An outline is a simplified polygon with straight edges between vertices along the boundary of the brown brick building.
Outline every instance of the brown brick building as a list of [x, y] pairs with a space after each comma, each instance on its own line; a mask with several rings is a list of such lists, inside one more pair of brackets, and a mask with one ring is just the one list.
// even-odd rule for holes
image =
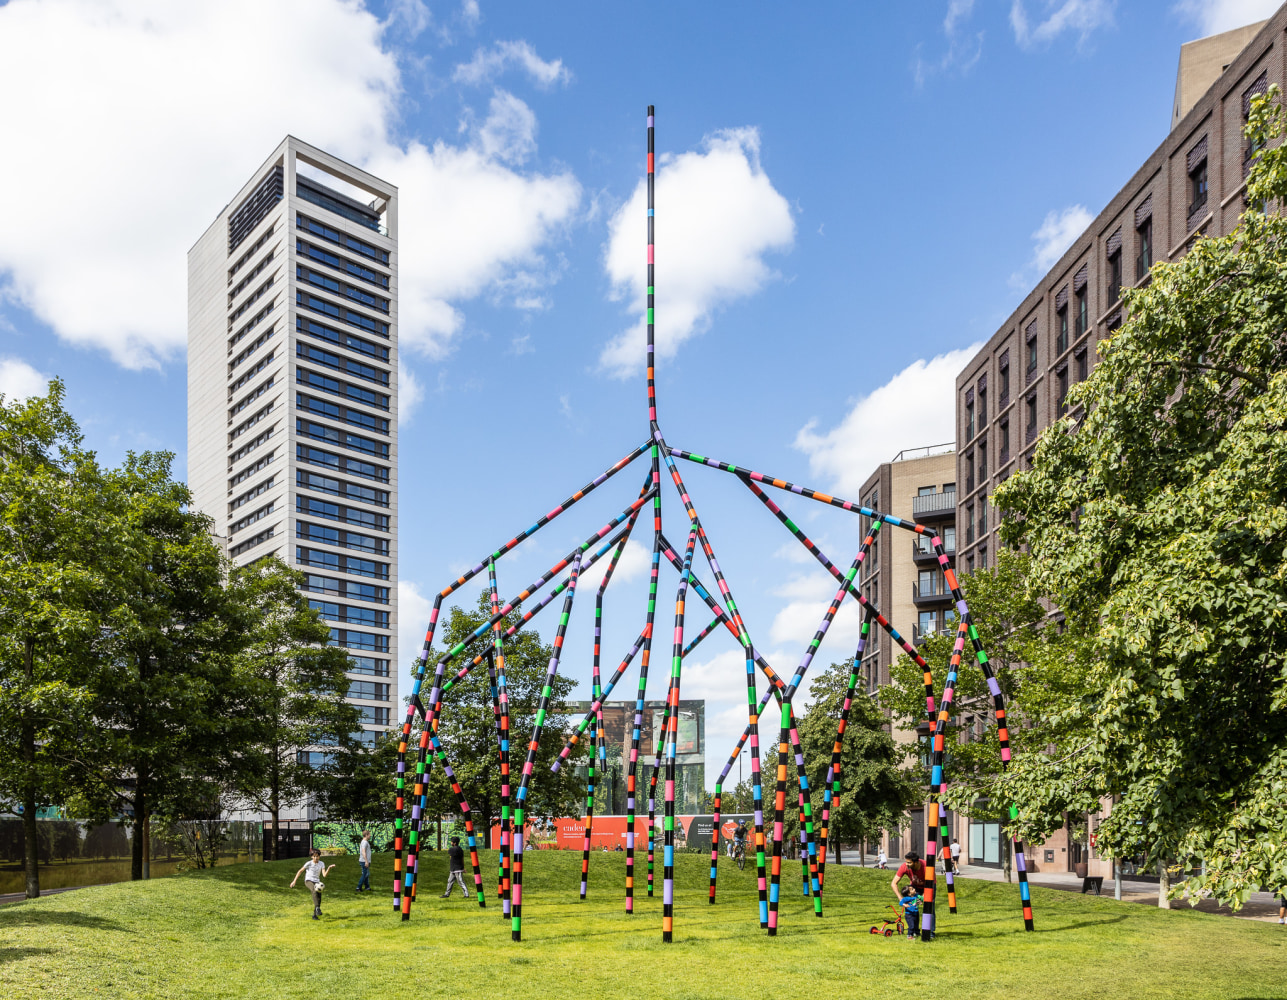
[[1251, 95], [1286, 80], [1283, 49], [1287, 44], [1287, 5], [1260, 26], [1240, 29], [1184, 45], [1176, 85], [1177, 102], [1200, 93], [1189, 110], [1178, 104], [1174, 129], [1056, 264], [1028, 294], [957, 378], [958, 569], [964, 573], [995, 560], [997, 514], [990, 504], [991, 491], [1015, 470], [1028, 467], [1038, 434], [1066, 412], [1064, 400], [1070, 386], [1084, 379], [1096, 361], [1096, 344], [1121, 325], [1125, 319], [1119, 289], [1148, 283], [1151, 263], [1182, 258], [1199, 235], [1226, 235], [1238, 225], [1252, 152], [1242, 134]]
[[[1068, 411], [1064, 399], [1071, 386], [1085, 378], [1096, 361], [1096, 345], [1123, 324], [1120, 289], [1147, 285], [1151, 263], [1181, 259], [1199, 235], [1223, 236], [1235, 229], [1245, 205], [1245, 184], [1253, 152], [1243, 134], [1251, 95], [1287, 81], [1287, 4], [1266, 21], [1182, 46], [1170, 133], [1048, 273], [1034, 287], [957, 377], [957, 569], [963, 573], [990, 565], [997, 551], [997, 511], [989, 504], [993, 489], [1017, 469], [1028, 468], [1038, 435]], [[1098, 817], [1072, 819], [1045, 844], [1028, 846], [1030, 870], [1071, 871], [1086, 862], [1088, 874], [1112, 877], [1111, 863], [1098, 857], [1089, 841]], [[971, 823], [965, 852], [970, 863], [989, 863], [1000, 854], [996, 827]], [[1131, 878], [1135, 868], [1128, 860], [1123, 871]]]

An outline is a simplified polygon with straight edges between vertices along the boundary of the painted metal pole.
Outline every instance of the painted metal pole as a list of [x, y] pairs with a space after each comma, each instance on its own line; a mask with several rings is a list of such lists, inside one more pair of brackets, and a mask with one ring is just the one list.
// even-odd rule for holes
[[860, 629], [860, 635], [852, 663], [847, 691], [843, 701], [830, 763], [824, 785], [822, 824], [819, 852], [819, 879], [820, 889], [825, 886], [825, 865], [831, 812], [839, 808], [842, 770], [842, 755], [843, 741], [861, 669], [861, 665], [869, 635], [873, 613], [869, 608], [865, 613]]
[[[613, 553], [596, 594], [592, 664], [592, 695], [596, 701], [602, 698], [601, 673], [602, 608], [604, 595], [628, 539], [628, 535], [620, 540]], [[596, 751], [601, 748], [593, 747], [588, 761], [587, 775], [586, 817], [584, 827], [582, 868], [579, 892], [581, 901], [586, 898], [588, 887], [588, 874], [590, 859], [595, 800], [595, 779]], [[628, 526], [632, 529], [635, 522], [633, 518]]]
[[578, 553], [573, 562], [572, 580], [567, 591], [554, 642], [552, 654], [538, 704], [538, 709], [517, 793], [514, 814], [514, 844], [512, 862], [511, 930], [512, 941], [521, 941], [523, 852], [526, 803], [536, 756], [545, 721], [553, 694], [553, 686], [557, 673], [580, 570], [580, 554]]
[[485, 896], [478, 852], [477, 835], [474, 827], [472, 813], [459, 782], [449, 763], [436, 733], [430, 736], [434, 752], [451, 784], [465, 828], [472, 866], [476, 897], [480, 908], [485, 908]]
[[676, 599], [674, 633], [670, 684], [667, 699], [669, 713], [665, 737], [666, 747], [665, 809], [664, 820], [663, 897], [662, 938], [667, 944], [673, 941], [674, 912], [675, 790], [678, 722], [684, 642], [685, 603], [689, 573], [695, 548], [697, 532], [695, 527], [690, 530]]
[[[510, 874], [512, 829], [509, 742], [510, 719], [505, 668], [503, 623], [499, 619], [493, 627], [493, 657], [496, 663], [495, 673], [496, 705], [501, 798], [500, 835], [497, 881], [498, 896], [501, 901], [503, 920], [510, 916]], [[492, 615], [499, 611], [500, 603], [494, 560], [489, 563], [489, 583]]]
[[[441, 703], [445, 668], [470, 645], [490, 631], [495, 624], [519, 604], [575, 560], [578, 566], [585, 551], [610, 533], [642, 507], [648, 498], [646, 493], [621, 512], [551, 568], [536, 581], [440, 658], [435, 669], [430, 699], [426, 704], [419, 697], [423, 662], [418, 669], [417, 682], [413, 687], [411, 712], [419, 699], [424, 711], [424, 724], [420, 740], [420, 755], [417, 767], [418, 777], [423, 775], [434, 714]], [[404, 874], [401, 904], [402, 920], [408, 920], [416, 871], [415, 861], [419, 850], [419, 814], [413, 809], [411, 840], [409, 845], [410, 861]], [[427, 658], [428, 647], [421, 652], [422, 660]], [[419, 806], [422, 813], [424, 797], [421, 793]], [[463, 583], [468, 577], [463, 575], [457, 583]], [[649, 491], [655, 496], [657, 491], [655, 487]], [[450, 593], [449, 587], [440, 597]]]
[[658, 582], [660, 551], [655, 541], [651, 557], [649, 596], [634, 715], [627, 766], [626, 787], [627, 803], [626, 844], [625, 912], [634, 913], [635, 863], [635, 828], [638, 800], [639, 761], [643, 715], [645, 703]]
[[[716, 897], [718, 865], [720, 810], [723, 783], [728, 776], [733, 765], [738, 759], [745, 744], [750, 735], [750, 726], [748, 725], [737, 742], [715, 784], [715, 797], [714, 826], [712, 833], [712, 852], [708, 902], [713, 905]], [[769, 700], [774, 694], [774, 689], [770, 686], [759, 703], [756, 710], [757, 717], [762, 713]]]
[[748, 723], [751, 729], [749, 740], [751, 754], [752, 786], [756, 834], [756, 853], [760, 919], [762, 928], [768, 928], [767, 876], [766, 872], [762, 783], [760, 769], [759, 735], [755, 691], [755, 661], [754, 646], [730, 588], [719, 565], [715, 552], [703, 527], [693, 502], [677, 466], [658, 430], [654, 430], [654, 435], [690, 523], [696, 530], [705, 557], [715, 579], [728, 612], [737, 628], [739, 641], [745, 654], [748, 698]]
[[[417, 706], [423, 704], [420, 695], [442, 601], [485, 567], [488, 560], [484, 560], [441, 591], [435, 597], [418, 662], [402, 732], [395, 769], [397, 794], [395, 800], [394, 910], [402, 910], [405, 919], [409, 919], [409, 897], [404, 906], [402, 898], [404, 887], [408, 885], [403, 868], [403, 852], [412, 850], [411, 841], [404, 836], [405, 826], [406, 751]], [[492, 554], [488, 559], [495, 559], [514, 548], [628, 465], [651, 447], [651, 439], [632, 451], [535, 522], [532, 526], [515, 536]], [[426, 761], [428, 741], [425, 735], [420, 748], [420, 774]], [[418, 842], [418, 827], [412, 832]]]

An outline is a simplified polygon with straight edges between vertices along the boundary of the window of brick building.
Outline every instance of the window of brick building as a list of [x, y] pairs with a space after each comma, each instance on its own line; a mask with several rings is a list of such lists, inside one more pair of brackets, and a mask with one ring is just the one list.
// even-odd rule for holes
[[1075, 334], [1078, 338], [1085, 333], [1089, 327], [1088, 298], [1088, 287], [1084, 286], [1077, 291], [1075, 299], [1076, 313], [1076, 327]]
[[1189, 196], [1190, 200], [1188, 208], [1189, 228], [1193, 226], [1196, 217], [1206, 206], [1208, 199], [1208, 174], [1207, 141], [1205, 136], [1189, 153], [1186, 161], [1189, 183]]
[[1068, 313], [1066, 305], [1057, 312], [1057, 330], [1056, 355], [1062, 354], [1068, 349], [1069, 343], [1069, 336]]
[[1027, 341], [1027, 357], [1026, 372], [1030, 380], [1037, 370], [1038, 358], [1037, 339], [1034, 332]]
[[1153, 245], [1152, 222], [1151, 216], [1144, 220], [1137, 230], [1137, 240], [1138, 254], [1136, 262], [1136, 282], [1142, 280], [1149, 271], [1153, 260]]
[[975, 509], [973, 504], [966, 505], [966, 545], [972, 544], [974, 540], [974, 511]]
[[978, 475], [979, 483], [983, 484], [987, 481], [988, 473], [987, 438], [981, 436], [979, 440], [978, 451]]
[[1037, 430], [1037, 401], [1035, 393], [1026, 399], [1027, 420], [1025, 429], [1026, 439], [1029, 442], [1036, 438]]
[[1120, 248], [1108, 258], [1108, 271], [1107, 304], [1110, 305], [1120, 299], [1122, 284], [1122, 254]]
[[1056, 373], [1057, 393], [1057, 411], [1060, 416], [1064, 415], [1067, 411], [1067, 404], [1066, 399], [1069, 386], [1068, 375], [1068, 369], [1066, 365]]
[[965, 432], [965, 439], [967, 442], [973, 439], [975, 431], [975, 412], [973, 400], [967, 395], [966, 409]]
[[1003, 408], [1008, 405], [1010, 384], [1009, 353], [1007, 349], [1001, 356], [999, 363], [999, 390], [998, 407]]
[[1088, 350], [1084, 348], [1075, 356], [1076, 372], [1076, 382], [1084, 381], [1088, 375]]
[[977, 396], [978, 416], [978, 421], [980, 430], [986, 425], [988, 417], [987, 414], [987, 392], [985, 386], [986, 383], [981, 383]]
[[975, 483], [975, 462], [973, 453], [972, 452], [965, 457], [965, 471], [966, 493], [970, 492], [974, 489]]
[[981, 546], [978, 551], [979, 567], [981, 569], [986, 569], [988, 566], [988, 555], [986, 546]]
[[1010, 453], [1010, 430], [1009, 421], [1007, 420], [999, 424], [999, 451], [998, 458], [999, 464], [1004, 464], [1009, 461]]

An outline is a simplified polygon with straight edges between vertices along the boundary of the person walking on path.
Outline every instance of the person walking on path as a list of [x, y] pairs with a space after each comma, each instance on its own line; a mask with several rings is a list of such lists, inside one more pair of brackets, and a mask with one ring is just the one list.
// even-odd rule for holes
[[961, 848], [959, 843], [956, 838], [953, 838], [950, 847], [952, 860], [955, 872], [959, 872], [962, 863]]
[[371, 834], [369, 830], [364, 830], [361, 842], [359, 846], [358, 857], [361, 870], [361, 878], [356, 888], [357, 892], [370, 891], [369, 877], [370, 867], [372, 860], [372, 849], [370, 841]]
[[312, 849], [310, 860], [296, 874], [289, 886], [294, 887], [301, 874], [305, 876], [305, 886], [311, 893], [314, 906], [313, 920], [319, 920], [321, 915], [321, 894], [324, 887], [322, 880], [335, 865], [325, 866], [321, 860], [321, 852], [317, 849]]
[[440, 898], [449, 898], [455, 884], [459, 884], [465, 901], [469, 899], [469, 892], [464, 882], [464, 853], [460, 845], [460, 837], [452, 837], [450, 846], [448, 850], [449, 862], [449, 872], [446, 890]]

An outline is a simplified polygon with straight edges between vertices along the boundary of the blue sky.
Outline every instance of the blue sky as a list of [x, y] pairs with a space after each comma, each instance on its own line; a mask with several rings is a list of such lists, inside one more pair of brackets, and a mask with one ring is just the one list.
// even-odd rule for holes
[[[287, 131], [397, 182], [402, 198], [402, 314], [401, 547], [403, 637], [422, 634], [430, 594], [645, 438], [646, 414], [639, 341], [645, 105], [657, 105], [659, 416], [670, 443], [843, 493], [900, 450], [952, 438], [950, 385], [970, 346], [987, 338], [1044, 270], [1166, 135], [1180, 43], [1268, 16], [1276, 5], [1250, 0], [1115, 3], [1110, 0], [957, 0], [921, 3], [632, 5], [310, 0], [185, 5], [144, 0], [15, 0], [0, 6], [0, 89], [26, 95], [0, 110], [6, 146], [0, 177], [0, 393], [27, 394], [44, 376], [62, 375], [89, 442], [110, 463], [130, 449], [171, 449], [186, 470], [185, 250]], [[757, 644], [782, 672], [792, 670], [834, 590], [740, 486], [715, 472], [686, 466], [684, 473]], [[708, 698], [708, 772], [713, 778], [745, 721], [741, 663], [729, 637], [715, 635], [686, 666], [685, 696]], [[514, 592], [635, 496], [642, 465], [551, 525], [500, 565], [502, 589]], [[629, 558], [605, 613], [608, 657], [619, 657], [642, 623], [643, 550]], [[857, 519], [786, 503], [838, 563], [848, 563], [859, 542]], [[570, 629], [564, 669], [579, 679], [589, 675], [588, 599]], [[822, 664], [852, 655], [855, 619], [842, 615], [820, 656]], [[667, 493], [671, 541], [683, 544], [683, 513]], [[663, 575], [661, 607], [672, 605], [676, 574]], [[664, 667], [657, 661], [649, 694], [662, 697]]]

